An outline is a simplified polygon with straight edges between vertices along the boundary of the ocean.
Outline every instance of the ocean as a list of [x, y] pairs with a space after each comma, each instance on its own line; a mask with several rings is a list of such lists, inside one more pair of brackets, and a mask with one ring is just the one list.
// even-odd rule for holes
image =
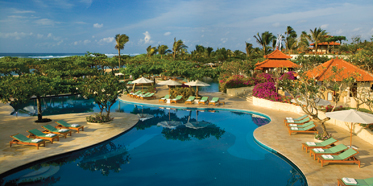
[[[13, 57], [26, 58], [30, 58], [45, 59], [56, 58], [60, 58], [72, 56], [83, 56], [87, 53], [0, 53], [0, 58], [7, 56]], [[109, 57], [111, 58], [119, 54], [116, 53], [111, 53], [113, 54], [104, 54]], [[139, 55], [137, 54], [129, 54], [131, 57], [132, 56]], [[128, 54], [121, 54], [122, 55], [128, 55]]]

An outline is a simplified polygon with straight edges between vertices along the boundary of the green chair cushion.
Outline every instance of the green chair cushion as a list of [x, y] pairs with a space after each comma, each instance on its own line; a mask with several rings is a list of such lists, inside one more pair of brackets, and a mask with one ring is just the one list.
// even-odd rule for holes
[[330, 145], [336, 142], [337, 140], [333, 138], [330, 138], [322, 142], [320, 142], [320, 145], [325, 146]]
[[37, 129], [31, 129], [33, 130], [28, 130], [28, 131], [37, 136], [42, 137], [47, 137], [46, 134]]

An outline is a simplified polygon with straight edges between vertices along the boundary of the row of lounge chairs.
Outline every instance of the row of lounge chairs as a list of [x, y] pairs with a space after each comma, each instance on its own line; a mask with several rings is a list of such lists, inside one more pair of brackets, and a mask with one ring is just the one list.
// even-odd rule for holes
[[41, 127], [45, 130], [41, 131], [37, 129], [28, 130], [26, 131], [30, 134], [28, 136], [22, 135], [24, 134], [19, 134], [11, 135], [10, 137], [14, 139], [10, 142], [10, 148], [14, 144], [35, 145], [39, 150], [39, 146], [43, 145], [45, 148], [45, 144], [46, 140], [51, 142], [52, 145], [54, 140], [60, 141], [59, 140], [59, 135], [61, 135], [66, 138], [69, 133], [70, 137], [72, 134], [72, 130], [76, 130], [79, 133], [80, 130], [84, 131], [84, 126], [82, 126], [78, 124], [70, 124], [62, 120], [56, 121], [57, 125], [57, 126], [54, 127], [50, 125], [45, 125]]
[[133, 98], [142, 99], [142, 100], [145, 99], [154, 99], [157, 97], [154, 94], [156, 93], [141, 91], [136, 91], [138, 92], [133, 92], [126, 94], [129, 96]]
[[333, 138], [330, 138], [326, 140], [319, 143], [314, 142], [310, 142], [302, 143], [302, 150], [306, 150], [307, 154], [309, 149], [310, 154], [311, 158], [313, 156], [315, 161], [317, 158], [317, 161], [321, 163], [321, 167], [323, 167], [325, 163], [357, 163], [360, 169], [361, 162], [355, 157], [359, 152], [356, 150], [348, 147], [342, 144], [336, 145], [334, 144], [339, 141]]
[[[360, 169], [361, 163], [355, 156], [359, 153], [357, 150], [350, 148], [343, 144], [334, 144], [339, 141], [333, 138], [330, 138], [326, 140], [318, 143], [314, 142], [310, 142], [302, 143], [302, 150], [304, 150], [312, 157], [316, 160], [321, 163], [321, 168], [327, 163], [348, 163], [346, 164], [354, 163], [358, 165]], [[290, 136], [293, 132], [313, 133], [317, 133], [316, 126], [310, 119], [307, 114], [297, 118], [292, 118], [288, 117], [284, 119], [284, 123], [288, 128]], [[364, 185], [368, 186], [373, 185], [373, 178], [363, 179], [346, 178], [338, 179], [338, 186], [355, 185]]]
[[[209, 104], [207, 105], [212, 105], [217, 106], [215, 105], [225, 104], [225, 102], [224, 101], [220, 101], [220, 98], [218, 97], [214, 97], [210, 100], [209, 101], [209, 97], [203, 97], [198, 101], [198, 105], [201, 104], [205, 104], [203, 105]], [[168, 95], [167, 95], [162, 98], [159, 99], [159, 102], [165, 102], [169, 99], [170, 99], [170, 103], [178, 103], [182, 101], [182, 95], [180, 95], [173, 99], [169, 98], [172, 96]], [[196, 98], [194, 97], [196, 96], [189, 96], [187, 100], [186, 99], [185, 104], [193, 104]]]

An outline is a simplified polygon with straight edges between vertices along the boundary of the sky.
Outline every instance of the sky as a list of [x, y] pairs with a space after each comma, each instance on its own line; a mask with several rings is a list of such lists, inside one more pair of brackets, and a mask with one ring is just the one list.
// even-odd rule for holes
[[258, 33], [269, 31], [275, 35], [284, 34], [287, 26], [292, 26], [299, 36], [302, 31], [310, 32], [310, 29], [321, 27], [331, 35], [344, 35], [351, 42], [352, 37], [360, 36], [364, 40], [370, 40], [373, 34], [373, 0], [367, 0], [229, 0], [138, 0], [134, 1], [126, 0], [0, 0], [0, 53], [77, 53], [94, 52], [110, 54], [117, 53], [114, 38], [116, 34], [126, 34], [130, 39], [120, 54], [138, 54], [145, 53], [148, 46], [166, 45], [171, 49], [174, 39], [181, 39], [188, 48], [188, 52], [194, 50], [196, 45], [202, 45], [206, 47], [222, 48], [245, 51], [245, 41], [259, 46], [253, 36]]

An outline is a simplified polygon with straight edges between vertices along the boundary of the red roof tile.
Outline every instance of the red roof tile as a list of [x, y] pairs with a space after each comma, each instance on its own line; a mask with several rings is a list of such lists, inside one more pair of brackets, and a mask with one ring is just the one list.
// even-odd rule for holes
[[264, 58], [271, 59], [288, 59], [292, 58], [292, 57], [285, 54], [280, 51], [280, 50], [277, 49], [271, 53], [267, 55], [264, 55]]
[[258, 62], [255, 69], [258, 70], [262, 70], [264, 68], [298, 68], [300, 67], [296, 64], [288, 60], [280, 60], [266, 59], [266, 60], [262, 62]]
[[[329, 42], [329, 45], [340, 45], [340, 43], [334, 42]], [[328, 45], [328, 43], [326, 42], [321, 42], [323, 43], [318, 43], [318, 46], [323, 45]], [[315, 44], [313, 43], [309, 44], [313, 46]]]
[[[319, 81], [324, 81], [322, 80], [333, 78], [332, 80], [337, 81], [341, 81], [349, 77], [355, 77], [357, 81], [373, 81], [373, 75], [355, 66], [350, 63], [343, 60], [343, 59], [335, 58], [337, 59], [332, 59], [318, 66], [313, 69], [306, 72], [307, 77], [315, 78]], [[335, 66], [338, 70], [342, 69], [339, 74], [335, 75], [335, 73], [331, 69]]]

